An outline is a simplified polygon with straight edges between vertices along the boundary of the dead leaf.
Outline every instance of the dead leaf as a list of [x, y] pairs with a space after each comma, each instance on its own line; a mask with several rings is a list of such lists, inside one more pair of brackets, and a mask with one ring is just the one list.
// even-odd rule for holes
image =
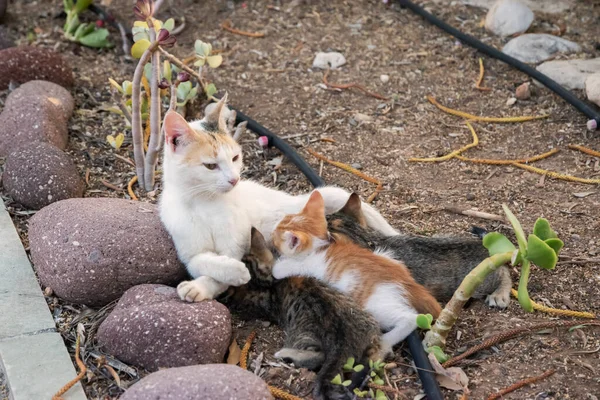
[[107, 370], [113, 378], [115, 381], [115, 382], [119, 388], [123, 388], [121, 384], [121, 382], [120, 378], [118, 374], [111, 366], [106, 364], [107, 365], [103, 365], [103, 368]]
[[236, 365], [238, 365], [240, 361], [241, 351], [240, 347], [238, 346], [237, 341], [233, 339], [229, 347], [229, 354], [227, 358], [227, 364]]
[[278, 156], [280, 157], [276, 157], [266, 163], [269, 165], [275, 166], [274, 167], [275, 170], [279, 169], [282, 163], [283, 156]]
[[598, 193], [594, 191], [589, 191], [587, 192], [581, 192], [573, 193], [573, 196], [579, 198], [584, 198], [591, 195]]
[[452, 367], [445, 369], [438, 361], [433, 353], [429, 353], [428, 357], [436, 373], [436, 378], [441, 386], [448, 389], [457, 391], [462, 390], [468, 393], [468, 388], [467, 388], [469, 381], [468, 377], [462, 369], [458, 367]]

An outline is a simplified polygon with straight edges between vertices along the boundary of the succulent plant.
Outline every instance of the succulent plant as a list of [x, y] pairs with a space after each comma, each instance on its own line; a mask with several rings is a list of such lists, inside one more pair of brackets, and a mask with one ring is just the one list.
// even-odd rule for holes
[[114, 46], [108, 41], [109, 31], [102, 27], [104, 23], [82, 23], [79, 18], [79, 14], [87, 9], [93, 2], [93, 0], [63, 0], [63, 4], [66, 15], [66, 20], [63, 29], [64, 35], [68, 40], [79, 43], [85, 46], [95, 48], [106, 48]]

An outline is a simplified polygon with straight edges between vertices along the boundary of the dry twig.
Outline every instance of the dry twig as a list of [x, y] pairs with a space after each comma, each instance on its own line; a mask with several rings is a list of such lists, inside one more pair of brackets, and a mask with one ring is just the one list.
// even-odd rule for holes
[[491, 91], [492, 89], [488, 87], [485, 87], [481, 86], [483, 82], [484, 78], [485, 71], [484, 67], [483, 60], [482, 58], [479, 58], [480, 73], [475, 87], [479, 90], [484, 91]]
[[264, 33], [254, 32], [249, 32], [243, 31], [236, 29], [231, 26], [231, 22], [230, 20], [226, 20], [221, 23], [221, 28], [229, 32], [240, 35], [249, 37], [260, 38], [264, 37], [265, 35]]
[[528, 121], [542, 119], [549, 117], [549, 115], [530, 116], [508, 117], [483, 117], [477, 116], [461, 111], [446, 107], [437, 102], [435, 98], [431, 96], [426, 96], [429, 102], [437, 107], [441, 110], [449, 114], [457, 116], [470, 120], [484, 122], [509, 123], [525, 122]]
[[553, 369], [551, 369], [538, 376], [525, 379], [518, 382], [500, 391], [489, 396], [486, 400], [496, 400], [501, 398], [505, 395], [525, 386], [546, 378], [557, 372]]
[[[531, 301], [534, 310], [536, 310], [547, 313], [568, 316], [578, 318], [582, 318], [595, 319], [596, 315], [592, 313], [579, 311], [557, 309], [545, 306], [537, 303], [532, 300]], [[511, 294], [516, 298], [518, 298], [518, 293], [515, 289], [511, 289]]]
[[341, 90], [355, 88], [361, 91], [367, 95], [381, 100], [389, 100], [390, 98], [368, 90], [363, 86], [357, 83], [341, 84], [330, 83], [327, 79], [330, 72], [328, 68], [323, 76], [323, 83], [330, 88], [343, 89]]
[[52, 398], [52, 400], [65, 400], [62, 396], [84, 377], [87, 371], [87, 368], [80, 358], [80, 335], [81, 334], [77, 333], [75, 347], [76, 345], [75, 353], [75, 357], [76, 363], [80, 371], [77, 376], [70, 381], [59, 390]]

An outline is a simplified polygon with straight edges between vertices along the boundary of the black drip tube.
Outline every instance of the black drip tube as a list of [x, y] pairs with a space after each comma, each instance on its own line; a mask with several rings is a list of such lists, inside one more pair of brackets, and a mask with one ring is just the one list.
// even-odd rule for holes
[[[236, 123], [247, 122], [247, 128], [254, 132], [258, 136], [267, 136], [269, 146], [274, 146], [294, 164], [306, 177], [314, 187], [324, 186], [325, 182], [319, 176], [294, 149], [278, 136], [237, 109], [231, 108], [236, 111]], [[407, 338], [406, 341], [416, 366], [418, 374], [421, 380], [423, 388], [428, 400], [444, 400], [436, 379], [432, 371], [433, 369], [425, 352], [419, 336], [417, 332], [413, 331]]]
[[528, 75], [542, 84], [554, 92], [590, 119], [595, 121], [595, 124], [588, 122], [588, 129], [593, 130], [600, 128], [600, 112], [596, 111], [593, 107], [586, 102], [580, 99], [568, 90], [544, 74], [528, 65], [502, 52], [495, 48], [485, 44], [474, 37], [462, 32], [431, 14], [419, 6], [408, 0], [396, 0], [401, 7], [405, 7], [422, 17], [429, 22], [458, 39], [462, 42], [476, 49], [489, 56], [500, 60]]

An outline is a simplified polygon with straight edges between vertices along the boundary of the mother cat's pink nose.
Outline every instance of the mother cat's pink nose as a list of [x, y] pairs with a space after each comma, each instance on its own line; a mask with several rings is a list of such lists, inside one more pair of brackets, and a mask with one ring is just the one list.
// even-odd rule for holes
[[233, 186], [234, 186], [238, 183], [239, 179], [240, 178], [233, 178], [235, 179], [230, 179], [228, 182]]

